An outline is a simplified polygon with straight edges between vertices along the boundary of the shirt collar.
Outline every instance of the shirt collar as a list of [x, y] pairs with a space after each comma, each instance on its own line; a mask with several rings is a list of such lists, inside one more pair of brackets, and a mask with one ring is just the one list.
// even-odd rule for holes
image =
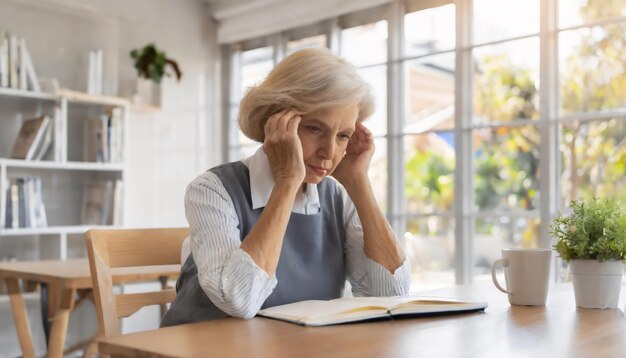
[[[266, 206], [275, 183], [271, 170], [270, 164], [262, 146], [251, 156], [242, 162], [248, 167], [250, 176], [250, 184], [252, 207], [254, 209], [262, 208]], [[316, 213], [320, 208], [318, 191], [317, 190], [317, 185], [313, 184], [307, 184], [306, 194], [299, 190], [294, 201], [294, 206], [293, 211], [303, 213]]]

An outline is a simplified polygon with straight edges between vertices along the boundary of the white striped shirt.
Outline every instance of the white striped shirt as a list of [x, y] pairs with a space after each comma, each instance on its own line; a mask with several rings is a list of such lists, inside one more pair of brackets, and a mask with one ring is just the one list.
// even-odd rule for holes
[[[188, 187], [185, 199], [186, 216], [190, 226], [191, 251], [198, 270], [198, 277], [200, 285], [209, 298], [219, 309], [232, 316], [246, 318], [254, 317], [277, 284], [277, 278], [268, 276], [240, 246], [241, 242], [238, 226], [239, 221], [232, 201], [219, 178], [211, 172], [207, 171], [194, 180]], [[409, 290], [410, 278], [409, 266], [407, 258], [393, 274], [383, 267], [366, 256], [363, 247], [363, 233], [360, 221], [353, 204], [344, 188], [340, 184], [344, 205], [343, 219], [346, 224], [346, 240], [345, 251], [347, 280], [351, 283], [354, 296], [391, 296], [407, 294]], [[250, 171], [253, 206], [264, 207], [269, 199], [269, 194], [274, 184], [268, 160], [261, 147], [253, 156], [243, 161]], [[294, 202], [293, 212], [311, 214], [319, 212], [319, 198], [315, 185], [307, 185], [306, 193], [299, 192]]]

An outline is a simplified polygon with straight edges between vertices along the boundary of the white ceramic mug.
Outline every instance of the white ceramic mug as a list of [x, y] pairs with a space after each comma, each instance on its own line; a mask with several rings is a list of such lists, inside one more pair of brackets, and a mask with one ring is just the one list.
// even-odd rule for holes
[[[498, 289], [507, 294], [509, 302], [514, 305], [545, 305], [547, 297], [549, 282], [551, 255], [551, 249], [502, 249], [502, 258], [493, 262], [491, 271], [493, 282]], [[506, 289], [502, 288], [496, 278], [496, 268], [501, 265], [504, 269], [506, 284]]]

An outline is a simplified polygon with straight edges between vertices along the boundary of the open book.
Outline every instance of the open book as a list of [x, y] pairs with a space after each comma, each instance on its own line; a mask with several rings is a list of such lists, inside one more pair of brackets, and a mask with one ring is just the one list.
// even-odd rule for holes
[[277, 319], [308, 326], [321, 326], [360, 321], [396, 316], [417, 316], [448, 313], [477, 311], [484, 310], [487, 306], [487, 302], [470, 302], [449, 298], [409, 296], [405, 297], [345, 297], [329, 301], [311, 300], [267, 308], [259, 311], [258, 315]]

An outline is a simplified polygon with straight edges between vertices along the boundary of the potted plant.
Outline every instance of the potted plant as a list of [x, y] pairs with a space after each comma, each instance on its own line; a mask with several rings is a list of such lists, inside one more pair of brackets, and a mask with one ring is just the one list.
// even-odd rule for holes
[[141, 49], [134, 49], [129, 53], [134, 62], [134, 66], [137, 70], [139, 78], [137, 84], [137, 101], [153, 104], [160, 104], [161, 98], [160, 91], [160, 84], [163, 76], [169, 76], [167, 69], [171, 67], [178, 81], [183, 76], [176, 61], [172, 59], [167, 58], [165, 52], [158, 49], [154, 44], [150, 43]]
[[589, 200], [573, 200], [570, 204], [571, 212], [568, 216], [562, 213], [555, 218], [550, 228], [550, 232], [556, 243], [554, 247], [561, 258], [569, 263], [572, 275], [577, 306], [587, 308], [617, 308], [626, 254], [626, 213], [615, 199], [604, 199], [594, 198]]

